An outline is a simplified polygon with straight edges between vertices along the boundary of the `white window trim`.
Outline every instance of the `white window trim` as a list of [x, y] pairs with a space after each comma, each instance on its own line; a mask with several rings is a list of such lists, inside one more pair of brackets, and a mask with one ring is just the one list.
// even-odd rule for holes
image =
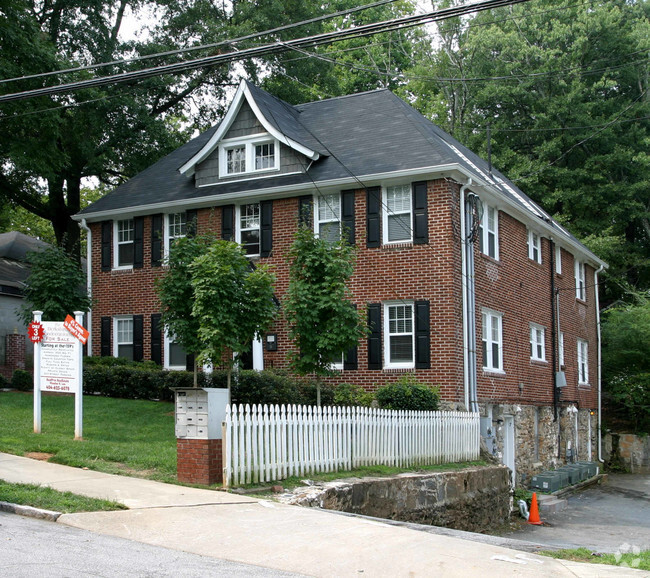
[[[482, 253], [496, 260], [499, 260], [499, 212], [496, 207], [484, 204], [484, 211], [480, 226], [481, 241], [483, 248]], [[495, 241], [494, 245], [495, 255], [489, 255], [489, 234], [493, 232]], [[489, 212], [490, 210], [494, 211], [494, 229], [489, 229]]]
[[[389, 215], [387, 198], [388, 194], [388, 189], [394, 186], [401, 186], [403, 185], [395, 185], [387, 187], [382, 187], [382, 240], [384, 245], [395, 245], [413, 243], [413, 193], [412, 186], [408, 184], [410, 191], [410, 198], [408, 216], [409, 214], [408, 227], [409, 236], [407, 239], [403, 239], [392, 241], [388, 241], [388, 219]], [[407, 214], [405, 211], [400, 213], [391, 213], [391, 215], [403, 214]]]
[[585, 266], [584, 262], [580, 261], [576, 259], [574, 267], [575, 285], [576, 299], [586, 301], [586, 275]]
[[163, 336], [164, 342], [164, 361], [163, 365], [164, 369], [172, 370], [177, 371], [181, 370], [183, 371], [187, 369], [186, 364], [178, 365], [170, 365], [170, 345], [172, 341], [166, 329]]
[[[244, 203], [236, 205], [235, 210], [235, 241], [243, 247], [241, 235], [242, 231], [241, 224], [241, 207], [245, 205], [257, 204], [259, 208], [259, 224], [257, 228], [258, 232], [259, 245], [259, 249], [258, 253], [245, 255], [250, 258], [256, 257], [260, 257], [261, 247], [261, 203], [257, 202], [252, 202], [250, 203]], [[251, 227], [245, 230], [253, 230]]]
[[[119, 219], [113, 220], [113, 270], [128, 270], [133, 269], [133, 264], [125, 265], [119, 265], [119, 246], [124, 243], [119, 243], [119, 239], [118, 230], [119, 232], [118, 223], [120, 222], [129, 220], [133, 221], [134, 235], [135, 233], [135, 220], [131, 217], [129, 218]], [[131, 242], [134, 246], [134, 257], [135, 255], [135, 239]]]
[[[313, 200], [313, 212], [314, 232], [317, 237], [320, 237], [320, 229], [321, 223], [329, 223], [338, 222], [339, 226], [339, 234], [341, 230], [342, 206], [341, 193], [325, 193], [321, 195], [314, 195]], [[339, 206], [339, 215], [338, 219], [322, 220], [319, 217], [319, 203], [326, 196], [338, 196]]]
[[[543, 263], [542, 262], [542, 238], [540, 234], [532, 229], [528, 229], [528, 255], [529, 259], [539, 264]], [[537, 243], [535, 245], [534, 239], [534, 235], [537, 239]], [[537, 255], [535, 255], [535, 248], [537, 251]]]
[[561, 275], [562, 273], [562, 262], [561, 255], [562, 251], [560, 246], [556, 244], [555, 249], [555, 264], [556, 274]]
[[[383, 319], [384, 369], [415, 369], [415, 306], [413, 301], [392, 301], [383, 303]], [[410, 334], [412, 338], [412, 362], [400, 362], [396, 363], [390, 361], [390, 325], [389, 308], [395, 306], [411, 306], [411, 327], [412, 329]], [[407, 333], [403, 333], [395, 335], [408, 335]]]
[[[489, 323], [482, 324], [482, 332], [481, 336], [482, 342], [486, 342], [486, 355], [484, 361], [488, 360], [488, 365], [483, 364], [483, 370], [492, 373], [505, 373], [503, 362], [503, 313], [498, 312], [487, 308], [482, 308], [482, 318], [484, 314]], [[497, 343], [499, 348], [499, 360], [498, 358], [499, 367], [492, 367], [492, 349], [494, 343]], [[492, 323], [494, 318], [497, 318], [498, 330], [498, 341], [494, 342], [491, 338], [492, 334]], [[485, 339], [486, 335], [490, 336], [489, 340]]]
[[133, 315], [120, 315], [113, 317], [113, 329], [112, 333], [113, 337], [113, 342], [112, 346], [113, 357], [118, 358], [119, 345], [128, 345], [129, 343], [125, 342], [118, 342], [118, 321], [130, 320], [132, 323], [132, 340], [130, 343], [133, 347], [134, 343], [133, 338]]
[[[182, 212], [177, 213], [168, 213], [164, 215], [163, 224], [164, 255], [167, 257], [169, 256], [171, 237], [169, 233], [170, 217], [173, 215], [179, 214], [186, 215]], [[187, 235], [179, 235], [172, 238], [182, 238]], [[187, 221], [185, 222], [186, 226], [187, 226]]]
[[564, 333], [560, 331], [559, 335], [558, 346], [558, 351], [559, 363], [560, 367], [564, 367], [565, 365], [564, 350]]
[[[545, 327], [541, 325], [534, 323], [530, 323], [529, 330], [529, 339], [531, 347], [531, 355], [530, 357], [532, 361], [539, 361], [546, 362], [545, 351]], [[533, 339], [534, 334], [536, 337], [538, 331], [541, 332], [541, 341], [539, 342]], [[541, 356], [537, 356], [537, 346], [539, 343], [541, 346]], [[535, 330], [535, 334], [533, 333]]]
[[[225, 139], [220, 142], [219, 149], [219, 179], [231, 179], [241, 177], [276, 171], [280, 170], [280, 144], [278, 140], [266, 134], [259, 134], [241, 138]], [[255, 145], [274, 144], [274, 166], [261, 169], [255, 169]], [[245, 148], [245, 160], [246, 170], [242, 172], [232, 173], [227, 173], [227, 151], [234, 148], [241, 148]]]
[[[589, 375], [588, 352], [588, 341], [581, 339], [577, 339], [577, 352], [578, 374], [578, 385], [589, 385]], [[581, 379], [581, 365], [584, 364], [585, 380]], [[584, 356], [583, 353], [583, 347], [584, 349]]]

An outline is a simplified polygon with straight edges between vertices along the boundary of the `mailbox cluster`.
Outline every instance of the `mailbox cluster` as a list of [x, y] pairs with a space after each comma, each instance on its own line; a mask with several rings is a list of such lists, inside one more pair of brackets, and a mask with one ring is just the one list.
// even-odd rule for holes
[[225, 417], [225, 411], [228, 393], [227, 389], [207, 388], [180, 388], [175, 390], [176, 403], [175, 408], [175, 433], [177, 438], [186, 439], [222, 439], [222, 422]]

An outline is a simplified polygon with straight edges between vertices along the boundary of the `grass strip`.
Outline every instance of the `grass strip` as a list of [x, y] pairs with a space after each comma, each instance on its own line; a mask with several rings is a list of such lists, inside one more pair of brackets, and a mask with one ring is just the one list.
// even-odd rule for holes
[[92, 498], [78, 495], [71, 492], [60, 492], [47, 487], [30, 484], [14, 484], [0, 480], [0, 501], [9, 503], [65, 513], [125, 510], [127, 507], [115, 501]]
[[639, 548], [626, 544], [615, 554], [594, 552], [586, 548], [570, 549], [566, 549], [554, 551], [543, 551], [539, 553], [557, 559], [562, 559], [580, 562], [587, 562], [633, 568], [643, 570], [650, 570], [650, 550], [640, 550]]

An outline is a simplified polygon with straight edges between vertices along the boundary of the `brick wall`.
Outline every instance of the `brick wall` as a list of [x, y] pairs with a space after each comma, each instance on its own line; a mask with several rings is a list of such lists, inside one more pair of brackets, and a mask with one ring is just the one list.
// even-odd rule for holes
[[26, 370], [26, 339], [25, 335], [19, 334], [7, 334], [5, 337], [5, 361], [4, 365], [0, 365], [0, 375], [3, 375], [7, 380], [11, 380], [14, 371], [18, 369], [22, 370]]
[[181, 482], [204, 485], [221, 484], [223, 480], [222, 439], [177, 439], [177, 479]]
[[[538, 264], [528, 259], [526, 225], [501, 210], [499, 216], [499, 261], [494, 260], [475, 251], [478, 371], [478, 395], [481, 402], [493, 403], [499, 401], [546, 405], [553, 403], [554, 369], [551, 362], [551, 325], [552, 305], [550, 259], [551, 243], [542, 239], [543, 264]], [[366, 194], [362, 189], [355, 192], [355, 237], [359, 249], [355, 274], [351, 284], [353, 299], [361, 310], [368, 304], [398, 299], [431, 301], [430, 343], [431, 369], [417, 371], [418, 380], [440, 386], [444, 400], [459, 403], [463, 401], [463, 373], [460, 217], [458, 184], [445, 179], [429, 181], [429, 244], [366, 248]], [[572, 254], [562, 250], [562, 275], [555, 275], [556, 287], [560, 289], [561, 328], [565, 336], [565, 367], [568, 385], [562, 393], [563, 400], [575, 403], [580, 407], [596, 407], [596, 326], [593, 270], [586, 268], [587, 299], [583, 303], [575, 298]], [[159, 311], [159, 304], [153, 289], [153, 281], [165, 272], [163, 267], [151, 267], [151, 219], [147, 217], [144, 224], [144, 265], [142, 269], [102, 272], [100, 250], [101, 224], [93, 224], [93, 269], [95, 307], [93, 311], [94, 355], [99, 355], [100, 318], [104, 316], [144, 314], [144, 357], [150, 356], [150, 315]], [[276, 295], [281, 301], [287, 291], [288, 271], [286, 256], [297, 227], [298, 199], [294, 197], [273, 200], [273, 254], [262, 262], [271, 264], [277, 277]], [[488, 307], [503, 314], [504, 374], [484, 373], [481, 369], [481, 307]], [[341, 372], [334, 381], [355, 383], [371, 390], [399, 378], [405, 372], [392, 370], [368, 370], [368, 351], [365, 339], [358, 347], [358, 370]], [[278, 352], [264, 352], [265, 367], [286, 368], [289, 343], [286, 322], [280, 317], [271, 331], [278, 334]], [[530, 361], [529, 322], [545, 326], [546, 362]], [[577, 337], [589, 340], [590, 386], [577, 386]], [[221, 209], [217, 207], [198, 211], [198, 231], [220, 233]]]

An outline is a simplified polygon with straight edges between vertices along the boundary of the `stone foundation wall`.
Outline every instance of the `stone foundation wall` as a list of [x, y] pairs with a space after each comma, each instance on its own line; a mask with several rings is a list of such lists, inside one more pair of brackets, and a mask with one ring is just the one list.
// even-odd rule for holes
[[469, 531], [481, 532], [502, 524], [508, 519], [510, 511], [510, 496], [509, 471], [504, 466], [486, 466], [455, 471], [424, 474], [406, 474], [389, 478], [371, 478], [338, 482], [326, 485], [324, 490], [319, 494], [317, 503], [323, 508], [387, 519], [439, 526]]
[[611, 460], [615, 442], [618, 446], [618, 454], [617, 458], [626, 470], [632, 473], [643, 474], [650, 474], [650, 437], [646, 436], [642, 437], [631, 434], [618, 434], [614, 433], [605, 435], [603, 441], [603, 457], [607, 463]]
[[515, 435], [515, 483], [517, 487], [528, 487], [533, 476], [543, 471], [556, 468], [572, 461], [594, 461], [597, 456], [597, 415], [591, 415], [591, 410], [583, 408], [579, 409], [572, 404], [559, 407], [557, 420], [552, 406], [540, 406], [517, 404], [482, 404], [480, 408], [482, 417], [490, 418], [491, 430], [494, 437], [494, 456], [503, 462], [505, 433], [504, 428], [505, 416], [514, 417]]

